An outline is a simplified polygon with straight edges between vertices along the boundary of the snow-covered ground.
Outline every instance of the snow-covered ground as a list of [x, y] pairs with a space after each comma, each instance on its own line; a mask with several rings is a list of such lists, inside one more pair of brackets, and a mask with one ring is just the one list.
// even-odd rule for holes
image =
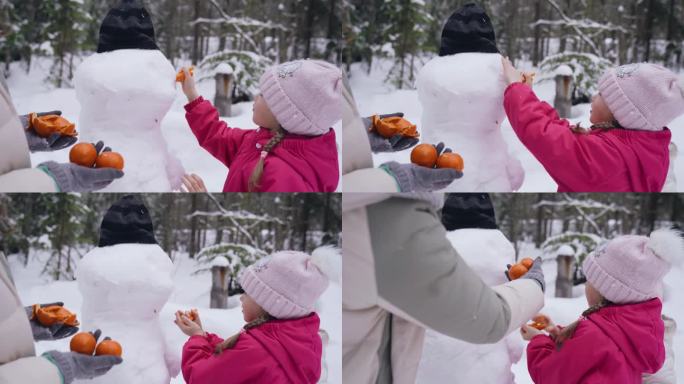
[[[162, 310], [160, 316], [164, 334], [168, 337], [180, 357], [183, 345], [187, 338], [173, 322], [175, 310], [198, 308], [205, 330], [227, 338], [237, 332], [244, 324], [238, 298], [234, 296], [230, 298], [230, 309], [209, 309], [211, 282], [211, 275], [207, 273], [195, 275], [191, 274], [197, 269], [196, 263], [185, 254], [176, 254], [173, 275], [174, 290], [169, 300]], [[82, 298], [76, 281], [53, 281], [40, 273], [45, 261], [50, 255], [45, 252], [34, 252], [26, 269], [17, 257], [9, 256], [9, 264], [23, 305], [63, 301], [69, 310], [76, 312], [80, 319], [82, 302]], [[327, 331], [330, 336], [330, 341], [324, 352], [328, 370], [328, 383], [342, 383], [342, 342], [341, 285], [332, 282], [317, 304], [317, 311], [321, 319], [321, 328]], [[62, 340], [36, 343], [37, 354], [54, 349], [64, 351], [69, 350], [69, 338]], [[185, 383], [181, 374], [170, 382], [176, 384]]]
[[[32, 64], [31, 72], [27, 74], [25, 68], [18, 63], [11, 64], [11, 75], [7, 80], [14, 104], [19, 114], [57, 110], [61, 110], [64, 117], [78, 125], [81, 106], [78, 102], [74, 88], [56, 88], [45, 81], [51, 65], [50, 61], [38, 58]], [[224, 165], [199, 146], [186, 121], [184, 107], [187, 102], [179, 84], [177, 86], [177, 96], [171, 109], [162, 122], [162, 130], [169, 147], [169, 151], [181, 161], [187, 173], [194, 173], [202, 177], [210, 192], [221, 192], [228, 172]], [[231, 126], [246, 129], [257, 128], [252, 121], [252, 101], [233, 105], [233, 117], [221, 118]], [[59, 152], [31, 154], [31, 161], [34, 166], [42, 162], [52, 160], [60, 162], [68, 162], [68, 149]], [[212, 101], [215, 93], [215, 82], [210, 80], [198, 83], [199, 94]], [[336, 132], [341, 167], [341, 121], [333, 127]], [[201, 77], [201, 73], [197, 71], [197, 76]], [[341, 191], [340, 184], [337, 191]]]
[[[350, 83], [360, 112], [363, 116], [399, 112], [403, 112], [408, 120], [418, 125], [418, 131], [422, 130], [420, 126], [422, 110], [416, 90], [396, 90], [392, 86], [385, 84], [385, 80], [392, 63], [387, 60], [375, 59], [369, 75], [366, 66], [358, 63], [352, 65]], [[557, 191], [557, 186], [541, 165], [521, 143], [513, 131], [507, 118], [502, 125], [502, 132], [512, 155], [521, 161], [525, 172], [525, 179], [519, 192], [553, 192]], [[383, 154], [377, 154], [373, 156], [375, 165], [378, 166], [388, 161], [397, 161], [403, 163], [410, 163], [410, 149], [399, 153]], [[540, 99], [549, 102], [552, 106], [555, 93], [555, 85], [552, 80], [535, 84], [534, 89]], [[669, 125], [673, 139], [678, 148], [684, 148], [684, 116], [681, 116]], [[571, 122], [581, 122], [584, 127], [589, 126], [590, 104], [582, 104], [573, 107]], [[684, 191], [684, 155], [679, 155], [675, 163], [675, 171], [678, 182], [678, 190]], [[525, 71], [535, 71], [535, 69], [523, 64], [518, 69]], [[474, 172], [478, 170], [468, 169], [468, 159], [465, 158], [465, 172]], [[448, 143], [457, 152], [458, 143]]]

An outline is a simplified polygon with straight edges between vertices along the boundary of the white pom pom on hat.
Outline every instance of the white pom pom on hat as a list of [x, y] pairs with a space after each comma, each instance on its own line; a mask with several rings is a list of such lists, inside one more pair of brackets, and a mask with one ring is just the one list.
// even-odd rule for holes
[[339, 282], [341, 273], [341, 253], [339, 248], [332, 246], [323, 246], [313, 250], [311, 257], [311, 263], [318, 267], [321, 271], [330, 281]]
[[664, 228], [653, 231], [650, 235], [648, 240], [646, 246], [651, 249], [656, 256], [672, 265], [681, 265], [684, 260], [684, 239], [681, 232], [670, 228]]

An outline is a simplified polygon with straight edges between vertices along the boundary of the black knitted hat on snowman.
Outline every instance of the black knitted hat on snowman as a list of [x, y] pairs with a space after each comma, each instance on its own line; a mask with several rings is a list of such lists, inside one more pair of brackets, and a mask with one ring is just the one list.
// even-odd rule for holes
[[439, 56], [446, 56], [461, 53], [471, 52], [492, 53], [499, 53], [496, 43], [495, 34], [491, 21], [485, 10], [480, 6], [474, 3], [468, 3], [451, 15], [446, 23], [442, 32]]
[[447, 231], [451, 231], [468, 228], [491, 229], [498, 229], [493, 204], [488, 194], [484, 193], [452, 193], [447, 195], [442, 211], [442, 223]]
[[158, 244], [154, 235], [153, 224], [148, 210], [140, 197], [132, 195], [129, 195], [124, 197], [110, 207], [103, 219], [100, 231], [99, 247], [104, 247], [119, 244], [125, 244], [129, 243], [138, 244]]
[[103, 21], [100, 30], [99, 42], [97, 52], [100, 53], [124, 49], [160, 50], [156, 43], [153, 23], [149, 13], [143, 4], [141, 0], [121, 0], [119, 4], [111, 9]]

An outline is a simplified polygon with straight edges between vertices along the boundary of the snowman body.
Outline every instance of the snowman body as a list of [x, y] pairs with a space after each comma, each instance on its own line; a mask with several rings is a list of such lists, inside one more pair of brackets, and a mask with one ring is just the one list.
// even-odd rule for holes
[[417, 79], [418, 96], [423, 110], [421, 122], [421, 131], [422, 141], [434, 144], [441, 142], [463, 157], [465, 166], [463, 177], [449, 186], [446, 191], [455, 192], [509, 192], [519, 189], [524, 179], [524, 171], [518, 159], [511, 156], [501, 131], [501, 124], [506, 117], [503, 104], [505, 86], [500, 55], [489, 53], [461, 53], [452, 55], [434, 58], [421, 69]]
[[78, 128], [81, 141], [93, 142], [102, 141], [125, 158], [124, 177], [115, 181], [104, 191], [111, 192], [165, 192], [179, 189], [184, 170], [177, 158], [170, 154], [161, 129], [162, 121], [172, 105], [176, 96], [175, 83], [175, 70], [166, 57], [158, 50], [126, 49], [94, 54], [86, 59], [78, 68], [74, 79], [77, 98], [81, 106]]
[[171, 277], [173, 266], [167, 254], [157, 244], [118, 244], [112, 246], [96, 248], [91, 251], [80, 260], [77, 271], [78, 286], [83, 298], [82, 312], [81, 317], [83, 330], [101, 329], [103, 337], [108, 336], [120, 343], [123, 350], [123, 363], [112, 368], [107, 374], [81, 383], [96, 384], [168, 384], [171, 378], [178, 374], [180, 366], [180, 351], [171, 351], [162, 331], [159, 317], [160, 311], [172, 293], [173, 286]]

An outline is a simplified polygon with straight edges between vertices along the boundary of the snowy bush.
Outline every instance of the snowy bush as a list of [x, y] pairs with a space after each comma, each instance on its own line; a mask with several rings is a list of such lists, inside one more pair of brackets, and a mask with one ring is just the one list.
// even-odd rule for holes
[[234, 95], [247, 95], [250, 99], [256, 96], [259, 92], [258, 87], [260, 78], [267, 68], [273, 65], [273, 60], [250, 51], [230, 50], [225, 50], [206, 57], [199, 65], [205, 75], [199, 78], [200, 81], [212, 78], [221, 65], [224, 68], [226, 63], [232, 68], [235, 81]]
[[575, 85], [580, 93], [590, 95], [596, 92], [598, 87], [598, 82], [603, 73], [613, 65], [609, 60], [602, 58], [590, 53], [567, 52], [546, 57], [540, 64], [540, 71], [545, 74], [538, 81], [551, 80], [554, 78], [559, 67], [566, 65], [573, 69]]
[[568, 246], [574, 251], [574, 255], [579, 264], [581, 263], [587, 255], [595, 250], [605, 239], [595, 234], [589, 233], [568, 232], [551, 237], [542, 243], [540, 247], [544, 254], [555, 257], [560, 249], [563, 247]]
[[[230, 282], [229, 287], [229, 291], [233, 291], [235, 287], [235, 283], [240, 272], [245, 268], [260, 259], [268, 255], [265, 251], [244, 244], [226, 243], [223, 243], [207, 247], [201, 250], [196, 257], [198, 268], [195, 272], [195, 274], [209, 271], [217, 258], [225, 258], [228, 262]], [[225, 261], [218, 259], [222, 262]]]

